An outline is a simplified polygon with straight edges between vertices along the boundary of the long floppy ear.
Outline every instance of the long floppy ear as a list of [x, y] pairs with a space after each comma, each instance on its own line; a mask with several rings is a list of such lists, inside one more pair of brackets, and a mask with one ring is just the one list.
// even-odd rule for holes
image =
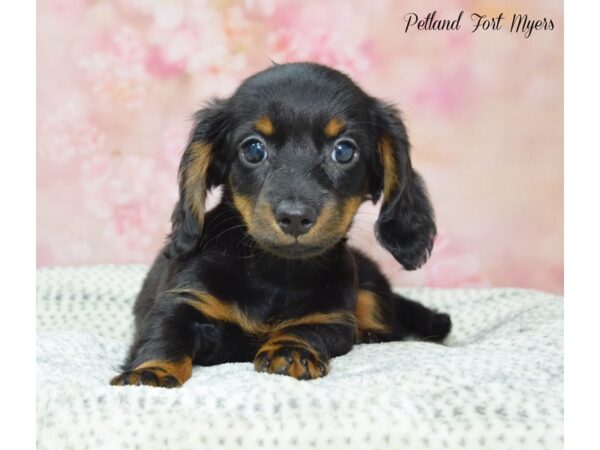
[[180, 163], [178, 175], [179, 183], [179, 198], [172, 215], [172, 230], [170, 237], [176, 254], [184, 254], [193, 250], [198, 242], [200, 237], [204, 220], [206, 194], [210, 189], [223, 183], [227, 169], [227, 157], [225, 150], [226, 137], [230, 127], [227, 100], [214, 100], [194, 115], [194, 125]]
[[382, 191], [384, 199], [375, 228], [375, 234], [380, 244], [390, 252], [406, 270], [415, 270], [422, 266], [428, 259], [432, 249], [436, 231], [434, 213], [423, 180], [412, 168], [409, 152], [410, 145], [404, 124], [400, 118], [398, 111], [392, 106], [376, 101], [374, 121], [377, 125], [377, 148], [378, 158], [375, 171], [375, 182], [373, 183], [371, 195], [376, 202]]

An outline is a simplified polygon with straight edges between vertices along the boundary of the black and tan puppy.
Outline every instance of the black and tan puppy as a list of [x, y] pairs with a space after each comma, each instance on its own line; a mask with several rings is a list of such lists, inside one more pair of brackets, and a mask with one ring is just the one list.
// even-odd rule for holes
[[[428, 259], [436, 232], [433, 213], [423, 182], [411, 167], [406, 129], [394, 108], [364, 93], [350, 78], [333, 69], [307, 62], [274, 66], [247, 79], [229, 99], [215, 101], [196, 114], [194, 129], [180, 165], [180, 197], [172, 215], [172, 232], [152, 267], [135, 304], [136, 334], [122, 373], [111, 380], [114, 385], [138, 384], [169, 387], [179, 386], [191, 377], [193, 364], [202, 366], [238, 361], [253, 361], [257, 371], [288, 375], [300, 379], [314, 379], [328, 374], [330, 358], [348, 353], [355, 343], [400, 340], [409, 336], [441, 341], [450, 331], [450, 317], [395, 294], [374, 263], [346, 245], [346, 236], [359, 205], [367, 200], [375, 202], [383, 195], [383, 204], [374, 230], [379, 241], [408, 271], [418, 268]], [[205, 215], [204, 205], [207, 190], [222, 184], [224, 193], [220, 204]]]

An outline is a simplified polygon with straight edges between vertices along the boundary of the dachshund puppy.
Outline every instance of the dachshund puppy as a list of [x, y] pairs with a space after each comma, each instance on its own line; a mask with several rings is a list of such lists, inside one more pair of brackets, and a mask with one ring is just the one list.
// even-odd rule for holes
[[[314, 379], [328, 374], [330, 358], [348, 353], [355, 343], [393, 341], [411, 337], [440, 341], [451, 331], [450, 318], [392, 292], [389, 283], [370, 259], [346, 245], [346, 236], [356, 212], [362, 202], [384, 200], [374, 230], [379, 242], [407, 270], [417, 269], [428, 259], [436, 232], [433, 211], [422, 180], [411, 167], [407, 132], [395, 108], [363, 92], [349, 77], [331, 68], [311, 63], [278, 64], [248, 78], [229, 99], [214, 101], [199, 112], [179, 168], [179, 198], [172, 215], [172, 231], [147, 276], [134, 307], [136, 334], [122, 373], [111, 380], [112, 385], [180, 386], [191, 377], [193, 365], [205, 366], [229, 362], [253, 361], [256, 371], [293, 376], [298, 379]], [[206, 192], [217, 186], [224, 186], [220, 204], [205, 214]]]

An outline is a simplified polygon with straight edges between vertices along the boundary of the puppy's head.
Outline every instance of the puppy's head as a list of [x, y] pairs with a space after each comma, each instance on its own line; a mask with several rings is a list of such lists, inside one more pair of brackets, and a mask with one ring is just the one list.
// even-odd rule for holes
[[411, 167], [408, 139], [404, 125], [395, 109], [366, 94], [345, 75], [331, 68], [309, 63], [296, 63], [274, 66], [247, 79], [229, 99], [215, 101], [197, 113], [194, 129], [180, 166], [180, 199], [174, 212], [172, 237], [178, 251], [185, 252], [194, 248], [202, 229], [206, 191], [214, 186], [225, 185], [225, 197], [237, 209], [250, 235], [262, 248], [283, 258], [309, 258], [321, 254], [344, 238], [361, 203], [368, 199], [375, 202], [383, 195], [383, 204], [375, 228], [377, 239], [405, 268], [411, 270], [420, 267], [428, 258], [436, 232], [433, 213], [423, 182]]

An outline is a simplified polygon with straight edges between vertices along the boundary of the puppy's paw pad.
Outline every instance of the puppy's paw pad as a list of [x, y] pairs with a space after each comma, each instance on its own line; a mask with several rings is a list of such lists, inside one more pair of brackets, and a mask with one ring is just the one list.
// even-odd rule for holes
[[181, 386], [181, 383], [173, 376], [161, 368], [145, 367], [146, 368], [126, 371], [112, 379], [110, 384], [114, 386], [137, 385], [142, 385], [158, 387], [172, 388]]
[[320, 359], [314, 351], [301, 347], [281, 347], [275, 350], [259, 351], [254, 360], [254, 366], [256, 371], [274, 374], [288, 375], [300, 380], [304, 380], [313, 379], [325, 376], [328, 372], [328, 366], [327, 362]]

